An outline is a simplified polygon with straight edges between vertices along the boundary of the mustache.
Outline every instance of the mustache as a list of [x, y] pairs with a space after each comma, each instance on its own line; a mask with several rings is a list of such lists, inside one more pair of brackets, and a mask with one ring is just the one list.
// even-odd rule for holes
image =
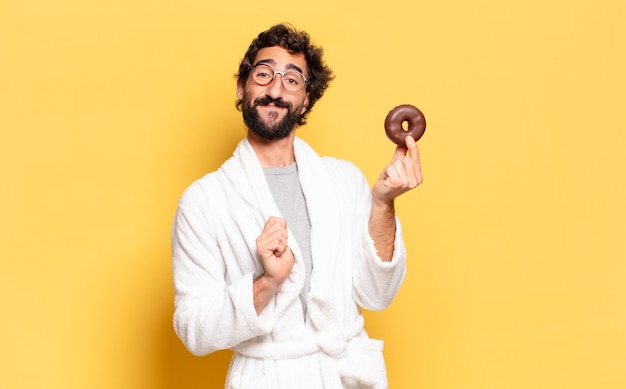
[[273, 103], [276, 107], [286, 108], [290, 109], [291, 107], [290, 103], [286, 101], [281, 98], [277, 98], [275, 99], [270, 96], [266, 96], [258, 98], [255, 100], [254, 105], [257, 106], [257, 105], [264, 106], [269, 105]]

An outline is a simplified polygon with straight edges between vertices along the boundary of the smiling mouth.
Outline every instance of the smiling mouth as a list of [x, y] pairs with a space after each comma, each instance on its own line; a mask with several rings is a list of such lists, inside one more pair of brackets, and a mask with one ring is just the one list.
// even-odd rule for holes
[[275, 103], [269, 103], [271, 104], [266, 104], [258, 105], [258, 107], [261, 107], [269, 109], [287, 109], [287, 107], [282, 106], [274, 104]]
[[266, 107], [287, 108], [287, 110], [290, 106], [289, 103], [285, 101], [280, 98], [274, 99], [269, 96], [265, 96], [260, 98], [255, 101], [255, 105], [260, 106]]

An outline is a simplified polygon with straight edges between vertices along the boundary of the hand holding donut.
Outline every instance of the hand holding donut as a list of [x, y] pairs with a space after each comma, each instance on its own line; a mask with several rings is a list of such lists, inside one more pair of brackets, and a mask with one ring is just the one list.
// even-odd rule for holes
[[417, 145], [412, 135], [406, 134], [403, 138], [404, 144], [397, 145], [394, 155], [391, 161], [382, 172], [372, 189], [372, 195], [374, 200], [382, 203], [392, 203], [395, 198], [421, 184], [423, 180], [421, 169], [421, 164]]
[[[392, 160], [382, 171], [372, 189], [372, 206], [368, 223], [368, 230], [373, 240], [378, 254], [382, 261], [391, 261], [393, 257], [396, 228], [394, 201], [397, 197], [421, 184], [423, 180], [421, 170], [421, 165], [418, 148], [416, 142], [423, 134], [425, 129], [425, 121], [423, 116], [417, 108], [409, 105], [401, 105], [389, 112], [385, 121], [385, 127], [388, 137], [397, 145]], [[409, 122], [408, 131], [404, 130], [402, 125], [405, 120]]]

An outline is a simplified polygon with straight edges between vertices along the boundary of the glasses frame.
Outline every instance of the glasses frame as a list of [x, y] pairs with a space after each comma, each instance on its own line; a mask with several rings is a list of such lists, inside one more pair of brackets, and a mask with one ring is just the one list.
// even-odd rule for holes
[[[249, 66], [250, 74], [251, 78], [256, 85], [262, 86], [266, 86], [273, 82], [277, 74], [281, 74], [281, 84], [285, 92], [292, 93], [297, 93], [306, 87], [307, 82], [309, 81], [307, 77], [299, 71], [295, 70], [288, 70], [283, 72], [275, 69], [269, 64], [264, 62], [261, 62], [254, 65]], [[273, 71], [273, 75], [271, 79], [267, 83], [263, 84], [256, 81], [254, 77], [252, 76], [254, 68], [262, 65], [267, 66]], [[289, 91], [285, 85], [284, 76], [288, 73], [296, 73], [302, 76], [304, 80], [301, 88], [295, 91]]]

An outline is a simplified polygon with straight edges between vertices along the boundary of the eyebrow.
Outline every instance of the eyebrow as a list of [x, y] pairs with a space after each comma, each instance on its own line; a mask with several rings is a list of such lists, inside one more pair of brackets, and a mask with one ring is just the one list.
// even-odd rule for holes
[[[286, 69], [291, 70], [295, 70], [304, 75], [304, 74], [303, 70], [299, 67], [291, 63], [286, 64]], [[262, 59], [260, 60], [255, 64], [270, 64], [275, 66], [276, 64], [275, 60], [274, 60], [270, 58], [266, 59]]]

